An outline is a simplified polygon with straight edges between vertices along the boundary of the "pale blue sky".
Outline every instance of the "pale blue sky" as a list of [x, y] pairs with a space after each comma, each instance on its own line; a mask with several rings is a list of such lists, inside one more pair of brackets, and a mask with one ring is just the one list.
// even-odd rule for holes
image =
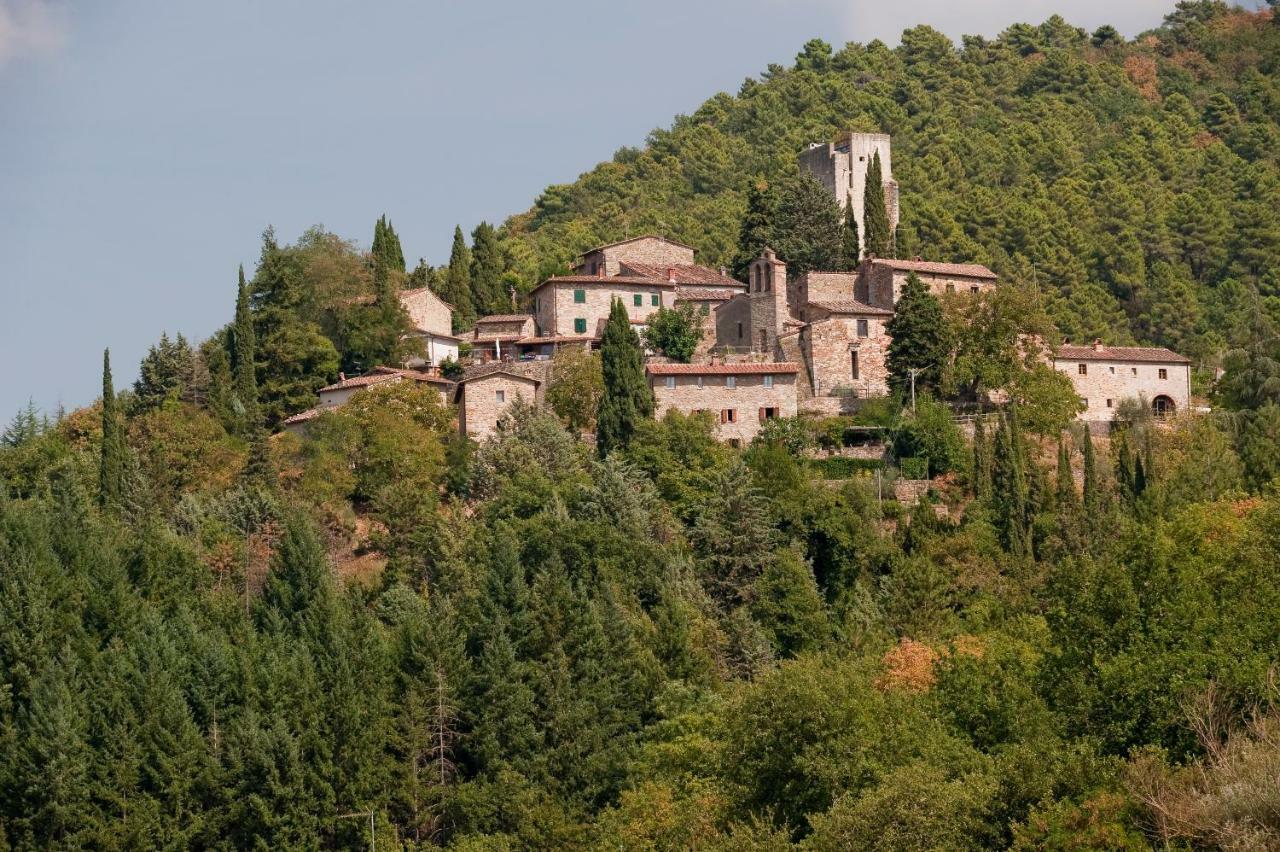
[[193, 1], [0, 0], [0, 365], [0, 424], [32, 397], [40, 407], [87, 405], [99, 391], [101, 349], [111, 346], [118, 387], [135, 379], [138, 360], [164, 330], [200, 340], [229, 319], [238, 263], [252, 271], [262, 229], [270, 222], [288, 242], [315, 222], [367, 244], [377, 215], [389, 214], [411, 260], [445, 261], [454, 223], [466, 229], [525, 209], [546, 185], [568, 181], [720, 90], [732, 91], [771, 62], [789, 63], [807, 39], [818, 36], [836, 45], [879, 38], [895, 45], [903, 28], [926, 22], [954, 37], [967, 33], [994, 35], [1014, 21], [1041, 22], [1055, 11], [1088, 29], [1110, 22], [1128, 36], [1157, 25], [1173, 0], [909, 0], [899, 3], [822, 0], [697, 0], [492, 2], [280, 0]]

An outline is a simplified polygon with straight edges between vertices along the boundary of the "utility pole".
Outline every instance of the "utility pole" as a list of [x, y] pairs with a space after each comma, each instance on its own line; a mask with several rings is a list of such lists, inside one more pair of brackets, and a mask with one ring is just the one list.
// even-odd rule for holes
[[924, 368], [908, 368], [909, 369], [911, 384], [911, 406], [913, 414], [916, 412], [916, 378], [918, 373], [922, 372]]

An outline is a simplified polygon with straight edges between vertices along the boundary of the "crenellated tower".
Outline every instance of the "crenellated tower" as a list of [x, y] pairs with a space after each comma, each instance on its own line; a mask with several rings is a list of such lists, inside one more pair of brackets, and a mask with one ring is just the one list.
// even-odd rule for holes
[[899, 219], [899, 186], [892, 176], [891, 153], [891, 137], [886, 134], [858, 133], [846, 132], [834, 143], [813, 143], [799, 154], [799, 165], [814, 175], [832, 194], [843, 212], [851, 196], [861, 245], [865, 246], [865, 231], [863, 216], [866, 175], [874, 154], [879, 152], [882, 175], [882, 186], [891, 232], [895, 234]]

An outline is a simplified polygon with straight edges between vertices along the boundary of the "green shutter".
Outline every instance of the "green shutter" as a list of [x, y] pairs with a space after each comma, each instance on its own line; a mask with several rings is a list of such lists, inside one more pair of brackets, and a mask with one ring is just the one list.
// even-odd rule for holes
[[642, 294], [633, 294], [633, 302], [634, 306], [642, 306], [643, 302], [643, 298]]
[[575, 289], [574, 292], [574, 302], [580, 304], [586, 301], [584, 289]]
[[655, 293], [651, 295], [651, 306], [660, 306], [660, 299], [659, 294]]
[[586, 334], [586, 318], [576, 318], [574, 321], [574, 331], [578, 334]]

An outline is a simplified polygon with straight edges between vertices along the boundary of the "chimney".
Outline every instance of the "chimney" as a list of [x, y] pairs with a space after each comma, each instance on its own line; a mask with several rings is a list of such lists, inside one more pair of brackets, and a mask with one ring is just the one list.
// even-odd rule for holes
[[710, 362], [712, 366], [721, 364], [721, 358], [720, 354], [716, 352], [712, 352]]
[[674, 267], [668, 267], [667, 271], [668, 283], [676, 283], [676, 272]]
[[1093, 343], [1093, 347], [1094, 351], [1100, 351], [1104, 348], [1100, 338], [1095, 338]]
[[346, 379], [345, 372], [340, 372], [339, 375], [339, 380], [341, 381], [345, 381]]
[[922, 262], [923, 260], [922, 256], [916, 255], [911, 259], [915, 262]]

